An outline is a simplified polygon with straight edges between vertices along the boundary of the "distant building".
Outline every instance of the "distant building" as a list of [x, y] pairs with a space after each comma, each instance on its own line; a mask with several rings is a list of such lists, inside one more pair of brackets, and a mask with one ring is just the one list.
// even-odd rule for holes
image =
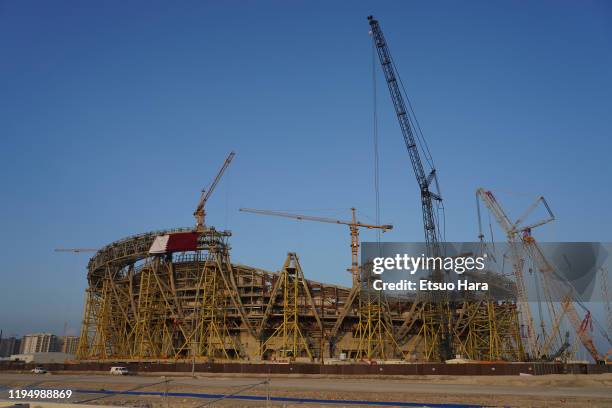
[[58, 352], [44, 352], [42, 353], [33, 353], [15, 354], [10, 357], [10, 360], [15, 361], [21, 361], [27, 363], [49, 364], [50, 363], [64, 363], [67, 361], [74, 360], [75, 356], [71, 354], [64, 353]]
[[64, 336], [61, 340], [61, 347], [60, 352], [75, 355], [77, 350], [79, 338], [78, 336]]
[[55, 352], [59, 351], [59, 344], [57, 336], [49, 333], [35, 333], [33, 334], [28, 334], [23, 337], [22, 342], [20, 349], [20, 353], [23, 354], [42, 353]]
[[0, 357], [8, 357], [12, 355], [12, 354], [16, 354], [20, 352], [21, 339], [14, 337], [9, 337], [7, 338], [3, 338], [0, 342]]

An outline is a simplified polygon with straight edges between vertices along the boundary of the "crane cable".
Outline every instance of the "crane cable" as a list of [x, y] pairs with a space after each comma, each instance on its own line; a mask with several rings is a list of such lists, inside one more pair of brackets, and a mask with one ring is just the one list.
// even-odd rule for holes
[[[372, 78], [373, 100], [373, 132], [374, 154], [374, 177], [375, 199], [376, 225], [380, 225], [380, 186], [379, 163], [379, 144], [378, 121], [377, 94], [376, 67], [376, 59], [377, 55], [376, 48], [376, 41], [373, 35], [372, 37]], [[381, 230], [377, 228], [377, 240], [380, 251]]]
[[[404, 97], [407, 102], [409, 110], [407, 117], [414, 131], [415, 136], [420, 149], [424, 156], [426, 161], [429, 165], [430, 170], [435, 171], [436, 167], [427, 142], [424, 136], [419, 122], [414, 111], [411, 101], [407, 92], [400, 74], [395, 64], [393, 57], [390, 54], [389, 58], [395, 72]], [[435, 219], [434, 220], [438, 234], [438, 239], [443, 242], [446, 240], [446, 229], [445, 210], [443, 202], [440, 200], [436, 200], [436, 212], [433, 214]], [[436, 192], [441, 198], [442, 195], [437, 181], [437, 177], [434, 177]]]
[[435, 168], [434, 162], [426, 140], [423, 135], [420, 124], [418, 121], [408, 94], [406, 91], [403, 81], [392, 56], [389, 56], [392, 65], [397, 77], [404, 96], [408, 104], [410, 111], [408, 114], [408, 118], [414, 130], [414, 134], [416, 135], [417, 141], [425, 157], [425, 158], [431, 169]]

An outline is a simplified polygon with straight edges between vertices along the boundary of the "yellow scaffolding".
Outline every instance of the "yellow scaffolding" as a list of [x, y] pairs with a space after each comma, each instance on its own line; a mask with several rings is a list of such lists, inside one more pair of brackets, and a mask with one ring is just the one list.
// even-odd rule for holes
[[270, 296], [270, 300], [267, 306], [261, 325], [260, 333], [264, 334], [264, 329], [277, 304], [276, 299], [280, 292], [282, 296], [282, 302], [281, 306], [282, 320], [269, 337], [264, 340], [261, 346], [261, 355], [264, 359], [269, 351], [275, 352], [278, 357], [294, 360], [299, 357], [308, 357], [311, 361], [313, 357], [313, 347], [319, 347], [319, 344], [310, 344], [309, 340], [304, 333], [310, 333], [311, 329], [307, 332], [301, 327], [300, 314], [304, 314], [306, 310], [314, 315], [318, 325], [318, 329], [322, 332], [322, 324], [298, 259], [296, 253], [289, 253], [284, 263]]

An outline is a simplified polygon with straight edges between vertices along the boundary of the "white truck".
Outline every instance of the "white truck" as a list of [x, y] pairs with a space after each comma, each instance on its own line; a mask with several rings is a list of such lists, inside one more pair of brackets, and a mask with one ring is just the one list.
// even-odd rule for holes
[[111, 375], [128, 375], [129, 373], [128, 369], [125, 367], [118, 366], [116, 367], [111, 367], [110, 372]]

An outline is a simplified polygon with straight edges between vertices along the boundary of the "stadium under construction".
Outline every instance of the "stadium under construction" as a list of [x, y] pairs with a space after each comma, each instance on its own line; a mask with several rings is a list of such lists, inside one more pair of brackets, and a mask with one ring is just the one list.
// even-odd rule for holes
[[[207, 228], [203, 231], [173, 230], [138, 235], [115, 242], [101, 249], [90, 261], [84, 316], [78, 355], [81, 360], [180, 359], [193, 358], [290, 361], [318, 361], [322, 359], [398, 359], [416, 361], [438, 361], [441, 334], [435, 304], [388, 297], [385, 302], [359, 284], [350, 289], [305, 279], [297, 254], [288, 254], [279, 272], [272, 273], [248, 266], [231, 264], [227, 241], [230, 233]], [[473, 302], [466, 302], [449, 311], [457, 353], [474, 360], [499, 360], [522, 361], [525, 357], [520, 337], [516, 306], [513, 302], [501, 303], [480, 299]], [[151, 249], [160, 237], [175, 246], [177, 252], [151, 253]]]
[[[350, 235], [352, 286], [346, 287], [309, 280], [295, 252], [279, 258], [279, 270], [273, 272], [231, 262], [229, 242], [231, 233], [205, 224], [205, 205], [235, 155], [232, 151], [211, 184], [202, 194], [195, 212], [196, 227], [144, 233], [116, 241], [96, 251], [88, 265], [88, 284], [77, 356], [80, 361], [178, 361], [305, 362], [376, 361], [381, 362], [510, 361], [548, 361], [573, 358], [580, 343], [596, 363], [606, 359], [597, 350], [586, 328], [590, 322], [590, 312], [580, 319], [570, 292], [563, 288], [550, 287], [558, 293], [568, 293], [561, 302], [548, 302], [552, 318], [541, 337], [537, 337], [526, 292], [524, 270], [528, 258], [540, 273], [543, 285], [553, 285], [553, 268], [540, 252], [531, 230], [555, 218], [542, 196], [516, 221], [511, 221], [491, 191], [477, 190], [477, 200], [484, 204], [504, 231], [511, 248], [512, 277], [488, 271], [478, 278], [487, 281], [505, 296], [469, 293], [458, 301], [424, 296], [388, 295], [372, 289], [372, 276], [359, 261], [359, 229], [389, 230], [392, 225], [372, 225], [358, 222], [354, 208], [352, 219], [345, 221], [263, 210], [243, 209], [248, 212], [338, 224], [348, 227]], [[420, 191], [427, 255], [440, 256], [443, 250], [436, 212], [443, 200], [438, 190], [437, 174], [422, 135], [404, 100], [405, 93], [378, 22], [369, 16], [374, 53], [379, 59]], [[551, 217], [535, 223], [524, 222], [528, 215], [538, 206], [544, 206]], [[566, 319], [573, 333], [571, 344], [563, 326]], [[432, 279], [440, 281], [443, 277], [433, 270]]]

